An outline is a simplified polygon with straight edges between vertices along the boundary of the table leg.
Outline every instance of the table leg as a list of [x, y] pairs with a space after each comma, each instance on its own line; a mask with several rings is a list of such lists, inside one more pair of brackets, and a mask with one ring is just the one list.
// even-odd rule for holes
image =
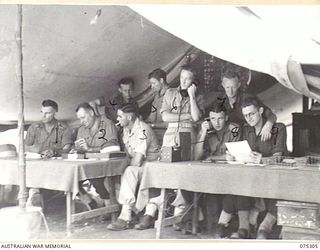
[[160, 200], [160, 204], [158, 217], [158, 221], [157, 226], [158, 225], [156, 229], [156, 239], [160, 239], [161, 237], [161, 232], [163, 228], [163, 223], [165, 212], [165, 193], [166, 189], [164, 188], [161, 189]]
[[68, 237], [71, 236], [72, 226], [72, 212], [73, 208], [72, 193], [70, 192], [66, 192], [66, 219], [67, 235]]
[[[108, 182], [110, 183], [110, 188], [109, 186], [110, 190], [109, 191], [111, 204], [114, 205], [112, 204], [117, 204], [116, 193], [115, 181], [115, 177], [113, 176], [109, 176], [105, 177], [108, 178]], [[113, 213], [112, 212], [111, 217], [112, 222], [115, 222], [117, 218], [117, 213]]]
[[196, 235], [197, 234], [198, 222], [198, 216], [199, 212], [198, 203], [199, 193], [195, 192], [194, 191], [193, 204], [193, 209], [192, 226], [192, 234]]

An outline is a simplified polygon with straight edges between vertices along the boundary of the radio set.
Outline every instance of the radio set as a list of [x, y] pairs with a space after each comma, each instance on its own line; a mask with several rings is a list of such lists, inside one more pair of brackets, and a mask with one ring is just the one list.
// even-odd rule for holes
[[189, 132], [179, 132], [179, 136], [180, 146], [176, 147], [162, 147], [160, 161], [165, 162], [172, 162], [187, 161], [191, 160], [191, 133]]

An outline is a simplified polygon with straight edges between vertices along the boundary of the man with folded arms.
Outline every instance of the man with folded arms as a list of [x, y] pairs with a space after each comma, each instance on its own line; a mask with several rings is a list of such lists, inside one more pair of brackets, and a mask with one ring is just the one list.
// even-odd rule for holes
[[[287, 154], [286, 139], [286, 126], [282, 123], [274, 123], [272, 131], [271, 138], [265, 141], [262, 141], [261, 132], [266, 121], [263, 115], [265, 110], [257, 99], [253, 97], [249, 97], [244, 99], [241, 105], [243, 115], [247, 122], [243, 128], [243, 140], [247, 140], [252, 150], [250, 157], [250, 161], [254, 163], [261, 163], [262, 157], [279, 156]], [[231, 237], [235, 238], [248, 238], [250, 234], [249, 211], [254, 204], [254, 199], [249, 197], [239, 196], [230, 196], [225, 199], [222, 212], [219, 220], [220, 228], [220, 237], [225, 236], [225, 227], [231, 219], [233, 212], [238, 211], [239, 221], [239, 231]], [[264, 201], [267, 213], [259, 227], [257, 237], [259, 239], [266, 239], [276, 221], [276, 200], [272, 199], [263, 199]], [[227, 160], [234, 160], [233, 156], [227, 154]], [[256, 223], [256, 218], [252, 218], [251, 223], [252, 224]]]
[[[41, 113], [42, 117], [41, 121], [32, 124], [27, 131], [25, 142], [26, 148], [26, 152], [40, 153], [42, 157], [49, 158], [56, 156], [60, 156], [62, 152], [69, 152], [73, 143], [71, 131], [67, 126], [56, 119], [55, 116], [56, 112], [58, 112], [58, 104], [52, 100], [48, 99], [42, 101]], [[31, 188], [29, 191], [29, 197], [27, 201], [27, 205], [41, 206], [41, 202], [42, 198], [39, 189]]]
[[144, 166], [144, 160], [156, 160], [159, 156], [159, 148], [158, 141], [150, 126], [141, 120], [140, 119], [135, 105], [131, 103], [127, 103], [118, 109], [118, 118], [119, 123], [123, 128], [123, 142], [130, 161], [128, 166], [123, 174], [121, 178], [121, 183], [118, 201], [123, 206], [119, 218], [113, 223], [108, 225], [107, 229], [117, 231], [133, 228], [132, 217], [132, 212], [135, 212], [136, 191], [142, 177]]
[[[76, 109], [76, 113], [81, 125], [78, 131], [77, 138], [75, 145], [75, 149], [80, 152], [98, 152], [102, 149], [109, 146], [118, 146], [119, 144], [117, 133], [117, 129], [112, 121], [104, 116], [97, 116], [93, 108], [87, 103], [81, 103]], [[105, 177], [100, 178], [95, 178], [89, 180], [91, 184], [95, 187], [96, 191], [104, 201], [105, 205], [110, 205], [109, 194], [104, 184]], [[82, 186], [82, 182], [81, 181], [79, 187], [80, 199], [91, 209], [97, 208], [97, 204], [95, 200], [86, 192]]]

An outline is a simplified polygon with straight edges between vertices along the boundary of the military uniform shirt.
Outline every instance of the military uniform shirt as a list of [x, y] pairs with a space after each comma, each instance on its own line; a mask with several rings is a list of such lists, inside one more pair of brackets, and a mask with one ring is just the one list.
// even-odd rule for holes
[[46, 150], [51, 150], [60, 152], [65, 145], [73, 143], [71, 130], [67, 126], [56, 120], [54, 120], [54, 127], [49, 134], [45, 128], [45, 125], [41, 122], [31, 124], [31, 125], [27, 131], [25, 142], [26, 146], [35, 146], [39, 147], [39, 153], [40, 153]]
[[284, 124], [282, 123], [275, 123], [271, 132], [272, 135], [270, 139], [264, 142], [261, 141], [261, 135], [256, 135], [254, 127], [251, 127], [247, 124], [244, 125], [243, 130], [243, 140], [247, 140], [252, 150], [256, 152], [261, 153], [263, 157], [269, 157], [276, 153], [280, 152], [284, 155], [288, 154], [287, 153], [286, 138], [286, 128]]
[[[163, 122], [161, 113], [160, 111], [162, 107], [163, 99], [167, 89], [167, 87], [166, 86], [164, 90], [161, 94], [157, 93], [156, 94], [152, 103], [152, 107], [153, 106], [150, 114], [147, 120], [148, 122], [155, 123], [161, 123]], [[157, 110], [154, 110], [155, 109]]]
[[86, 143], [87, 143], [88, 147], [100, 147], [100, 149], [102, 149], [108, 146], [119, 145], [118, 136], [118, 132], [113, 122], [109, 119], [104, 116], [97, 116], [96, 119], [99, 119], [99, 125], [98, 129], [94, 132], [95, 131], [90, 131], [90, 129], [83, 126], [79, 128], [77, 136], [77, 140], [81, 138], [85, 139]]
[[204, 142], [204, 157], [206, 158], [210, 156], [220, 156], [225, 154], [226, 152], [226, 148], [225, 143], [228, 142], [232, 142], [239, 141], [241, 137], [241, 133], [239, 125], [235, 124], [236, 123], [232, 123], [230, 124], [226, 124], [226, 125], [223, 129], [219, 131], [215, 131], [207, 135]]
[[[111, 98], [107, 97], [101, 97], [99, 98], [100, 104], [101, 106], [105, 106], [105, 115], [106, 117], [114, 122], [117, 122], [117, 110], [125, 103], [126, 103], [122, 96], [122, 95], [118, 90], [117, 93], [112, 96]], [[135, 101], [131, 98], [129, 101], [129, 102], [134, 104], [138, 111], [138, 105], [136, 101]]]
[[[180, 87], [177, 88], [169, 88], [166, 92], [163, 98], [162, 109], [161, 107], [160, 113], [166, 112], [165, 111], [174, 113], [179, 114], [179, 112], [184, 113], [191, 113], [190, 97], [184, 98], [183, 99], [180, 93]], [[203, 112], [204, 108], [203, 107], [203, 99], [202, 95], [196, 94], [196, 102], [199, 109]]]
[[149, 125], [142, 121], [137, 117], [132, 128], [130, 132], [128, 128], [123, 128], [123, 141], [126, 150], [130, 157], [134, 157], [135, 153], [140, 153], [146, 158], [152, 157], [155, 154], [159, 154], [159, 146], [158, 141], [153, 131]]
[[241, 91], [238, 91], [238, 92], [235, 103], [234, 103], [232, 108], [230, 104], [228, 98], [224, 92], [217, 92], [210, 94], [210, 98], [206, 103], [206, 110], [209, 111], [211, 106], [213, 102], [217, 101], [224, 105], [227, 110], [228, 117], [230, 122], [234, 122], [239, 124], [242, 126], [246, 121], [242, 113], [241, 102], [242, 104], [243, 100], [249, 97], [253, 97], [257, 99], [262, 107], [264, 108], [263, 117], [268, 120], [276, 120], [276, 116], [275, 115], [271, 110], [270, 108], [265, 105], [255, 96], [249, 93]]

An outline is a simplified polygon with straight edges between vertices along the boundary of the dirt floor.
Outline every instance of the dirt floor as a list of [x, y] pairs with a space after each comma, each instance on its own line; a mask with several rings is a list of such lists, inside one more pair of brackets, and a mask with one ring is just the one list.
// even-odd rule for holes
[[[111, 231], [106, 229], [107, 225], [111, 222], [111, 216], [102, 216], [77, 222], [73, 224], [73, 229], [72, 233], [69, 237], [66, 232], [66, 215], [65, 196], [61, 195], [54, 199], [45, 202], [44, 214], [49, 228], [49, 233], [47, 230], [44, 223], [42, 223], [39, 239], [103, 239], [155, 239], [156, 231], [154, 228], [141, 231], [133, 229], [122, 231]], [[201, 239], [202, 236], [198, 235], [183, 234], [182, 232], [174, 231], [172, 227], [165, 227], [163, 234], [163, 239]], [[85, 206], [79, 202], [76, 202], [76, 211], [78, 212], [86, 210]], [[8, 204], [2, 204], [2, 207], [10, 205]]]
[[[45, 201], [44, 214], [48, 225], [49, 231], [47, 229], [44, 223], [42, 223], [39, 239], [55, 239], [59, 240], [64, 239], [97, 239], [101, 240], [108, 239], [106, 240], [115, 239], [155, 239], [156, 231], [154, 228], [141, 231], [132, 229], [121, 231], [111, 231], [106, 229], [107, 225], [111, 222], [111, 216], [102, 216], [77, 222], [73, 224], [73, 229], [72, 233], [69, 237], [66, 232], [66, 209], [65, 196], [61, 194], [52, 199]], [[196, 235], [188, 234], [179, 231], [175, 231], [172, 226], [164, 228], [162, 238], [165, 239], [214, 239], [214, 231], [209, 233], [204, 229]], [[86, 211], [86, 208], [79, 200], [76, 204], [76, 212]], [[10, 204], [0, 204], [2, 206], [7, 206]]]

